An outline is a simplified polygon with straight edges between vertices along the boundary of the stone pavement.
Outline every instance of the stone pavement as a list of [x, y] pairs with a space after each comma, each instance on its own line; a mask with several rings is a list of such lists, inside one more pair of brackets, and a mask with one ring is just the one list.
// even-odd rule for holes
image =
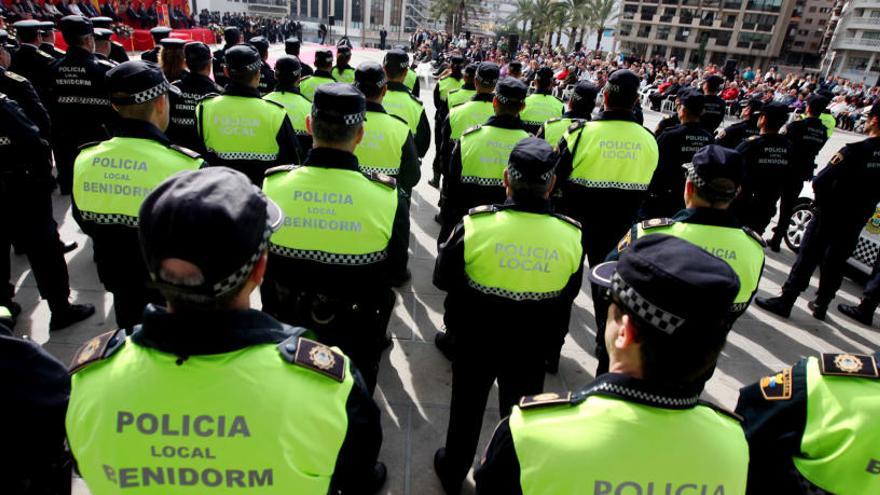
[[[439, 226], [433, 221], [439, 192], [424, 183], [430, 176], [432, 153], [423, 160], [423, 180], [415, 189], [412, 206], [411, 268], [414, 280], [397, 292], [398, 303], [390, 326], [395, 345], [385, 356], [375, 397], [382, 409], [384, 441], [380, 459], [389, 466], [389, 479], [383, 494], [442, 494], [432, 469], [433, 452], [444, 443], [451, 383], [450, 365], [433, 346], [434, 334], [442, 328], [443, 294], [431, 282]], [[753, 306], [736, 324], [715, 374], [706, 389], [705, 398], [731, 408], [735, 405], [739, 387], [802, 357], [820, 352], [851, 351], [863, 352], [880, 346], [880, 332], [851, 322], [832, 309], [825, 323], [814, 320], [806, 309], [806, 299], [801, 299], [790, 320], [781, 320]], [[46, 303], [40, 300], [25, 257], [13, 257], [13, 278], [19, 290], [16, 299], [25, 308], [15, 331], [41, 343], [62, 361], [68, 362], [80, 344], [96, 334], [115, 328], [111, 296], [103, 291], [93, 264], [91, 244], [70, 216], [68, 199], [56, 195], [56, 218], [60, 220], [62, 239], [79, 241], [80, 247], [67, 255], [73, 300], [97, 305], [97, 314], [88, 320], [50, 336], [48, 332], [49, 313]], [[595, 334], [589, 290], [586, 285], [578, 296], [558, 375], [546, 376], [545, 387], [549, 392], [575, 389], [590, 381], [597, 362], [592, 355]], [[768, 252], [767, 263], [759, 295], [776, 294], [794, 259], [793, 253], [785, 250], [778, 254]], [[823, 150], [819, 163], [825, 163], [838, 148], [861, 137], [837, 131]], [[491, 396], [483, 430], [482, 449], [498, 420], [497, 397]], [[861, 286], [847, 279], [836, 301], [856, 302], [861, 293]], [[356, 50], [355, 61], [381, 58], [381, 52]], [[652, 130], [661, 116], [648, 110], [645, 123]], [[82, 495], [89, 493], [83, 481], [74, 480], [74, 494]], [[432, 113], [432, 97], [427, 84], [421, 96]], [[280, 49], [275, 47], [272, 54], [278, 57]], [[473, 491], [467, 484], [464, 493]]]

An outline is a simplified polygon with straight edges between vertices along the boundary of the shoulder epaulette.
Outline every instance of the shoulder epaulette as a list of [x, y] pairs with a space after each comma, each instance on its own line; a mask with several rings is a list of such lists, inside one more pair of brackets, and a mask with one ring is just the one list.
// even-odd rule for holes
[[579, 229], [583, 228], [582, 227], [581, 223], [573, 218], [570, 217], [566, 215], [559, 213], [553, 213], [553, 216], [559, 219], [571, 224]]
[[734, 412], [720, 406], [711, 402], [703, 400], [699, 400], [699, 404], [710, 408], [740, 423], [744, 422], [744, 418]]
[[94, 59], [100, 64], [112, 68], [116, 66], [116, 64], [112, 61], [99, 58]]
[[415, 95], [410, 92], [407, 92], [411, 99], [418, 103], [421, 107], [422, 106], [424, 105], [422, 101]]
[[364, 175], [372, 181], [380, 183], [390, 188], [396, 188], [396, 179], [388, 175], [377, 172], [371, 172]]
[[556, 117], [554, 118], [549, 119], [544, 123], [552, 123], [560, 121], [564, 118], [562, 117]]
[[446, 94], [452, 94], [460, 91], [462, 89], [460, 88], [456, 88], [451, 90]]
[[462, 134], [462, 136], [470, 134], [475, 132], [479, 130], [483, 126], [479, 125], [475, 125], [465, 130]]
[[55, 59], [50, 54], [46, 53], [41, 50], [36, 50], [38, 54], [39, 54], [45, 58], [46, 58], [50, 59], [54, 61]]
[[748, 227], [744, 226], [743, 225], [742, 230], [746, 233], [753, 239], [760, 244], [762, 248], [766, 247], [767, 245], [762, 236], [753, 230]]
[[747, 138], [746, 137], [746, 141], [752, 141], [757, 139], [761, 136], [759, 135], [753, 135], [755, 136], [751, 136]]
[[78, 150], [83, 150], [87, 148], [101, 144], [102, 141], [91, 141], [93, 142], [88, 142], [83, 144], [78, 147]]
[[498, 211], [498, 208], [494, 205], [483, 205], [475, 207], [468, 209], [468, 215], [471, 216], [481, 214], [490, 213], [494, 213]]
[[586, 121], [582, 120], [576, 120], [578, 121], [573, 121], [569, 127], [568, 128], [568, 132], [572, 132], [582, 127], [586, 124]]
[[82, 345], [74, 356], [69, 367], [69, 372], [73, 374], [94, 362], [110, 357], [124, 345], [126, 337], [123, 329], [119, 329], [101, 334], [89, 340]]
[[313, 77], [312, 75], [308, 75], [303, 77], [302, 77], [299, 82], [302, 83], [304, 81]]
[[300, 366], [328, 377], [340, 383], [345, 380], [346, 372], [346, 360], [344, 355], [327, 346], [320, 343], [303, 337], [294, 336], [282, 341], [277, 347], [283, 359], [289, 363]]
[[197, 102], [199, 102], [221, 96], [219, 93], [208, 93], [204, 95], [203, 95], [197, 99]]
[[174, 150], [190, 158], [195, 159], [202, 159], [201, 155], [195, 151], [185, 147], [175, 144], [171, 144], [173, 145], [169, 145], [169, 148]]
[[838, 376], [846, 376], [866, 378], [876, 378], [880, 377], [874, 356], [866, 355], [843, 353], [839, 354], [823, 353], [820, 360], [820, 370], [823, 375]]
[[280, 165], [282, 166], [277, 166], [266, 169], [263, 175], [267, 177], [280, 172], [289, 172], [300, 167], [297, 165]]
[[269, 103], [284, 110], [285, 108], [286, 107], [282, 104], [272, 100], [265, 99], [261, 100]]
[[522, 397], [518, 405], [521, 410], [526, 410], [542, 408], [551, 406], [566, 405], [572, 405], [572, 395], [569, 391], [563, 394], [553, 393], [544, 393], [536, 395]]
[[648, 229], [663, 227], [671, 225], [676, 222], [669, 218], [655, 218], [651, 219], [642, 221], [640, 225], [643, 230], [650, 230]]
[[4, 73], [7, 77], [15, 81], [20, 82], [26, 82], [27, 78], [16, 73], [8, 70], [7, 69]]
[[634, 234], [633, 231], [636, 229], [630, 228], [621, 240], [617, 243], [617, 249], [618, 253], [620, 253], [627, 249], [632, 243]]
[[390, 116], [396, 119], [409, 128], [409, 124], [406, 121], [406, 120], [399, 116], [398, 115], [389, 113]]
[[564, 104], [565, 102], [560, 98], [554, 95], [550, 95], [554, 97], [553, 98], [557, 99], [559, 102]]
[[763, 398], [768, 401], [772, 401], [791, 400], [793, 393], [793, 389], [792, 368], [788, 368], [773, 375], [763, 377], [759, 382], [759, 385]]

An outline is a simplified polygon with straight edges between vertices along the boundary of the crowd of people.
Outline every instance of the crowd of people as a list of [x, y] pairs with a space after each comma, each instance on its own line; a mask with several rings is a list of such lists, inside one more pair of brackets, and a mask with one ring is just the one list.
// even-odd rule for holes
[[[159, 15], [154, 1], [148, 5], [144, 2], [133, 0], [123, 0], [119, 2], [104, 1], [97, 6], [89, 0], [45, 0], [41, 3], [30, 0], [14, 0], [8, 6], [4, 3], [0, 7], [0, 14], [6, 23], [12, 24], [21, 20], [41, 20], [56, 21], [67, 15], [80, 15], [87, 18], [102, 17], [110, 17], [114, 22], [126, 24], [134, 28], [148, 29], [159, 25]], [[195, 24], [192, 15], [187, 15], [180, 3], [169, 5], [168, 13], [170, 25], [175, 28], [191, 28]]]
[[[873, 102], [861, 123], [869, 138], [844, 147], [818, 172], [816, 158], [836, 126], [830, 111], [836, 98], [853, 98], [861, 90], [843, 81], [745, 71], [679, 69], [673, 61], [642, 61], [534, 45], [417, 31], [409, 53], [398, 47], [353, 68], [351, 43], [343, 37], [333, 51], [319, 46], [312, 67], [301, 60], [297, 23], [226, 15], [222, 49], [170, 37], [170, 28], [152, 28], [157, 47], [134, 60], [113, 60], [108, 34], [84, 15], [71, 15], [57, 22], [69, 50], [52, 51], [53, 27], [31, 19], [16, 22], [15, 44], [0, 30], [0, 220], [0, 250], [26, 253], [41, 297], [50, 303], [52, 335], [92, 316], [94, 306], [71, 303], [65, 252], [53, 215], [54, 188], [70, 199], [73, 218], [87, 236], [99, 282], [112, 296], [116, 327], [90, 338], [75, 354], [69, 371], [34, 343], [11, 335], [20, 313], [7, 255], [0, 271], [0, 372], [16, 379], [5, 386], [7, 441], [19, 450], [0, 470], [12, 493], [66, 493], [74, 465], [94, 495], [134, 491], [180, 493], [219, 487], [276, 493], [375, 493], [385, 485], [389, 467], [379, 460], [383, 434], [375, 394], [397, 290], [409, 283], [410, 205], [433, 141], [430, 185], [440, 190], [434, 285], [445, 292], [443, 330], [435, 335], [436, 349], [451, 361], [452, 387], [446, 438], [433, 455], [433, 468], [446, 494], [458, 494], [476, 458], [488, 397], [497, 381], [500, 420], [474, 474], [478, 493], [679, 493], [863, 495], [880, 489], [876, 418], [880, 410], [879, 354], [829, 353], [808, 357], [741, 389], [735, 414], [700, 398], [733, 328], [752, 302], [784, 319], [821, 265], [818, 296], [808, 304], [814, 317], [823, 321], [842, 281], [843, 267], [880, 195], [880, 102]], [[557, 373], [576, 295], [589, 286], [595, 334], [596, 380], [568, 394], [544, 392], [545, 373]], [[756, 299], [768, 248], [777, 251], [793, 198], [811, 180], [817, 209], [780, 296]], [[643, 100], [672, 110], [654, 132], [643, 127]], [[424, 90], [414, 69], [420, 61], [435, 63], [436, 82]], [[721, 96], [733, 83], [747, 88], [732, 107], [738, 122], [726, 124], [731, 105]], [[870, 324], [877, 304], [839, 310], [856, 321]], [[284, 55], [269, 63], [271, 38], [284, 37]], [[420, 97], [429, 94], [436, 110], [431, 120]], [[763, 239], [778, 210], [777, 230]]]

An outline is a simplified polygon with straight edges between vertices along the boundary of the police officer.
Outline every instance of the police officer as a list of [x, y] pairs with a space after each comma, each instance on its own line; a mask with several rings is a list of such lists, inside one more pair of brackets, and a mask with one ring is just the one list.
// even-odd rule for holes
[[640, 214], [642, 218], [670, 217], [683, 208], [684, 172], [682, 166], [691, 162], [695, 152], [714, 141], [712, 135], [705, 129], [699, 120], [704, 109], [705, 96], [692, 88], [678, 94], [676, 111], [678, 120], [682, 123], [656, 136], [659, 155], [658, 165], [649, 185], [647, 198]]
[[680, 99], [682, 95], [689, 94], [695, 90], [689, 86], [679, 88], [675, 95], [674, 104], [675, 112], [661, 119], [654, 131], [655, 136], [659, 136], [666, 131], [680, 125], [681, 121], [678, 115], [677, 110], [680, 105]]
[[158, 58], [160, 49], [160, 41], [169, 37], [172, 31], [171, 27], [157, 26], [150, 29], [150, 34], [154, 43], [154, 47], [146, 51], [141, 54], [141, 60], [151, 61], [155, 63], [159, 62]]
[[22, 20], [12, 24], [16, 29], [16, 37], [18, 41], [18, 48], [13, 54], [9, 69], [29, 80], [34, 86], [44, 103], [49, 102], [49, 94], [50, 66], [56, 61], [52, 56], [43, 51], [39, 50], [41, 22], [34, 20]]
[[827, 130], [819, 117], [829, 101], [816, 93], [807, 98], [806, 118], [792, 121], [779, 132], [788, 138], [792, 144], [793, 155], [792, 164], [784, 181], [779, 210], [779, 215], [773, 237], [768, 243], [769, 247], [775, 252], [779, 252], [782, 241], [787, 231], [793, 210], [803, 188], [804, 182], [812, 179], [816, 165], [815, 160], [828, 138]]
[[748, 138], [759, 134], [759, 130], [757, 124], [759, 114], [764, 104], [759, 98], [751, 98], [741, 103], [742, 107], [740, 115], [740, 121], [718, 132], [715, 137], [717, 144], [733, 149]]
[[388, 113], [401, 118], [407, 123], [413, 136], [419, 158], [423, 158], [430, 146], [431, 136], [430, 125], [422, 102], [412, 94], [403, 81], [407, 73], [408, 61], [408, 55], [403, 50], [393, 49], [386, 53], [383, 64], [388, 80], [386, 85], [387, 91], [383, 99], [382, 104]]
[[705, 96], [705, 100], [703, 113], [700, 118], [700, 121], [708, 132], [714, 135], [717, 129], [724, 120], [726, 112], [726, 103], [718, 94], [722, 87], [724, 80], [721, 76], [715, 75], [709, 75], [703, 82], [702, 89]]
[[229, 26], [224, 28], [223, 36], [225, 44], [222, 48], [214, 52], [213, 57], [213, 67], [214, 81], [223, 88], [229, 81], [228, 77], [225, 70], [226, 65], [225, 56], [227, 50], [241, 42], [241, 32], [239, 28], [235, 26]]
[[536, 136], [544, 138], [549, 144], [555, 148], [566, 131], [575, 121], [590, 121], [592, 118], [592, 113], [595, 107], [597, 95], [599, 90], [594, 84], [588, 81], [579, 81], [575, 86], [573, 90], [572, 95], [567, 105], [567, 111], [560, 117], [550, 119], [543, 123]]
[[41, 298], [47, 300], [52, 315], [49, 325], [49, 331], [60, 330], [91, 316], [95, 311], [92, 305], [69, 304], [70, 291], [68, 271], [53, 212], [51, 193], [54, 185], [51, 174], [51, 150], [37, 128], [14, 101], [0, 94], [0, 152], [3, 158], [0, 168], [0, 217], [3, 227], [0, 231], [0, 304], [9, 309], [15, 318], [21, 311], [21, 306], [12, 301], [15, 287], [11, 282], [10, 245], [14, 243], [26, 252]]
[[460, 88], [463, 83], [462, 69], [465, 63], [464, 58], [457, 54], [450, 57], [449, 64], [449, 73], [440, 77], [434, 87], [433, 98], [435, 113], [434, 138], [435, 148], [435, 158], [433, 164], [433, 178], [427, 182], [433, 187], [438, 188], [445, 163], [442, 158], [442, 151], [444, 144], [443, 130], [445, 121], [448, 116], [447, 96], [451, 90]]
[[288, 55], [297, 57], [300, 62], [302, 70], [301, 73], [301, 77], [312, 75], [314, 71], [311, 66], [303, 62], [300, 58], [301, 40], [296, 37], [290, 37], [285, 40], [285, 53]]
[[[672, 235], [696, 244], [728, 263], [738, 276], [740, 283], [740, 289], [729, 312], [731, 324], [746, 311], [757, 290], [764, 266], [763, 240], [753, 230], [743, 226], [728, 209], [743, 185], [746, 166], [741, 155], [736, 151], [716, 145], [709, 145], [698, 151], [687, 166], [687, 177], [683, 181], [684, 208], [670, 218], [655, 218], [636, 223], [618, 244], [617, 248], [609, 255], [608, 260], [617, 260], [622, 252], [637, 239], [649, 234]], [[607, 306], [601, 301], [596, 305], [597, 329], [596, 357], [598, 361], [597, 376], [608, 371], [608, 352], [605, 346], [604, 334]]]
[[462, 87], [450, 90], [447, 96], [447, 112], [453, 108], [470, 101], [472, 97], [476, 94], [476, 88], [474, 80], [479, 63], [469, 63], [462, 72]]
[[818, 289], [815, 300], [808, 303], [813, 316], [820, 320], [824, 319], [828, 306], [833, 299], [842, 282], [845, 263], [856, 247], [861, 230], [874, 213], [880, 196], [876, 183], [880, 178], [880, 138], [880, 103], [876, 103], [869, 109], [865, 127], [869, 139], [847, 145], [832, 157], [831, 161], [813, 180], [815, 214], [805, 232], [797, 258], [782, 289], [780, 297], [755, 299], [757, 305], [784, 318], [788, 317], [797, 298], [808, 286], [814, 270], [821, 265]]
[[793, 163], [793, 149], [791, 141], [778, 131], [787, 123], [789, 108], [781, 103], [772, 102], [765, 105], [761, 111], [757, 123], [760, 132], [760, 136], [752, 136], [737, 146], [736, 150], [742, 154], [747, 167], [746, 178], [741, 192], [731, 208], [742, 223], [761, 235], [769, 224], [776, 212], [776, 205], [780, 198], [787, 177], [791, 175]]
[[225, 52], [225, 72], [230, 81], [224, 89], [221, 96], [207, 96], [197, 105], [196, 116], [197, 127], [209, 163], [213, 166], [227, 166], [245, 173], [257, 185], [261, 184], [265, 170], [281, 164], [299, 163], [299, 149], [292, 125], [283, 106], [273, 101], [261, 99], [258, 89], [262, 61], [258, 52], [253, 46], [243, 44], [234, 46]]
[[163, 132], [168, 126], [170, 110], [168, 93], [180, 91], [166, 80], [157, 64], [141, 60], [122, 63], [107, 73], [110, 98], [120, 116], [112, 139], [82, 147], [74, 165], [73, 200], [75, 216], [84, 232], [93, 239], [94, 256], [100, 278], [106, 289], [114, 295], [114, 307], [117, 325], [130, 330], [141, 321], [145, 305], [149, 302], [163, 302], [158, 294], [147, 287], [147, 272], [139, 257], [133, 257], [132, 253], [138, 251], [137, 226], [138, 211], [145, 195], [166, 178], [183, 170], [193, 170], [202, 166], [203, 162], [195, 152], [173, 144]]
[[[115, 492], [131, 484], [141, 493], [174, 493], [223, 487], [270, 493], [373, 493], [384, 484], [386, 466], [376, 462], [382, 439], [378, 408], [369, 396], [356, 369], [342, 352], [310, 340], [306, 329], [289, 327], [250, 307], [249, 299], [264, 277], [268, 236], [283, 221], [279, 211], [243, 174], [221, 167], [180, 173], [159, 185], [143, 202], [138, 227], [146, 268], [168, 303], [167, 309], [150, 305], [131, 337], [119, 330], [97, 336], [83, 346], [73, 359], [70, 402], [67, 414], [68, 441], [80, 472], [95, 495]], [[156, 453], [162, 448], [182, 453], [157, 465]], [[155, 446], [160, 433], [163, 447]], [[161, 420], [164, 430], [154, 428]]]
[[582, 493], [587, 486], [591, 493], [707, 493], [744, 494], [749, 463], [748, 448], [738, 417], [698, 398], [704, 386], [700, 378], [713, 372], [730, 327], [724, 316], [739, 289], [738, 277], [727, 264], [691, 243], [670, 236], [650, 235], [634, 243], [617, 261], [595, 267], [590, 278], [604, 287], [612, 302], [607, 322], [606, 343], [611, 352], [611, 370], [579, 391], [561, 394], [549, 393], [526, 397], [497, 428], [475, 475], [478, 493]]
[[[505, 417], [522, 396], [538, 394], [543, 390], [544, 372], [543, 354], [536, 350], [548, 344], [552, 333], [568, 327], [570, 307], [581, 286], [583, 258], [579, 225], [570, 218], [552, 213], [549, 196], [555, 184], [553, 149], [541, 139], [530, 137], [519, 142], [510, 153], [509, 163], [504, 172], [505, 203], [474, 208], [455, 227], [451, 237], [440, 246], [434, 273], [434, 285], [447, 292], [444, 321], [456, 336], [450, 416], [445, 446], [437, 451], [434, 459], [435, 469], [446, 493], [458, 493], [476, 452], [486, 403], [493, 383], [498, 380], [500, 417]], [[510, 247], [502, 252], [495, 248], [500, 245]]]
[[351, 60], [352, 48], [347, 40], [341, 40], [337, 46], [336, 61], [336, 65], [331, 69], [331, 74], [336, 81], [350, 83], [354, 83], [355, 70], [349, 63]]
[[113, 33], [110, 29], [94, 28], [95, 48], [94, 53], [95, 57], [105, 62], [109, 62], [114, 68], [118, 63], [110, 59], [109, 56], [111, 49], [111, 37]]
[[300, 81], [300, 91], [310, 102], [313, 101], [316, 89], [321, 85], [336, 82], [336, 79], [331, 75], [331, 71], [333, 60], [333, 55], [330, 50], [322, 49], [315, 52], [315, 70], [312, 75], [303, 77]]
[[880, 383], [877, 365], [880, 353], [869, 355], [851, 353], [823, 354], [803, 359], [792, 366], [741, 389], [736, 412], [742, 416], [750, 451], [748, 494], [778, 493], [793, 494], [824, 494], [851, 495], [875, 493], [880, 489], [880, 462], [877, 458], [876, 448], [880, 435], [875, 425], [880, 409]]
[[257, 49], [260, 54], [262, 62], [260, 69], [260, 79], [258, 89], [261, 95], [265, 95], [274, 91], [277, 84], [276, 76], [274, 71], [267, 61], [269, 48], [269, 41], [263, 36], [257, 36], [250, 38], [249, 43]]
[[189, 42], [184, 47], [184, 57], [187, 69], [182, 78], [171, 83], [179, 89], [179, 93], [172, 91], [169, 95], [171, 105], [169, 126], [165, 133], [171, 141], [182, 146], [190, 149], [202, 151], [203, 144], [198, 134], [195, 121], [196, 109], [199, 101], [208, 95], [221, 93], [223, 89], [210, 78], [212, 67], [212, 55], [209, 47], [201, 42]]
[[284, 106], [297, 138], [300, 151], [303, 156], [312, 148], [312, 138], [307, 128], [305, 121], [311, 110], [312, 103], [302, 95], [299, 87], [299, 83], [302, 72], [302, 64], [296, 56], [283, 56], [276, 61], [275, 72], [278, 83], [276, 90], [264, 97], [264, 99], [273, 101]]
[[44, 52], [50, 54], [55, 60], [62, 58], [66, 52], [55, 47], [55, 23], [51, 21], [42, 21], [40, 24], [40, 41], [39, 49]]
[[872, 326], [874, 313], [880, 302], [880, 257], [876, 257], [871, 275], [865, 285], [865, 289], [858, 305], [852, 305], [840, 303], [837, 307], [840, 312], [846, 316], [867, 326]]
[[565, 107], [563, 101], [552, 94], [552, 90], [554, 86], [555, 82], [553, 71], [550, 67], [545, 66], [538, 69], [535, 80], [536, 89], [534, 93], [528, 96], [525, 103], [526, 106], [521, 115], [527, 131], [535, 135], [542, 126], [544, 122], [552, 118], [557, 118], [563, 114]]
[[[503, 180], [504, 170], [508, 162], [511, 151], [518, 142], [529, 137], [519, 116], [523, 108], [528, 89], [522, 81], [511, 78], [505, 78], [498, 82], [493, 99], [494, 115], [481, 125], [477, 125], [464, 132], [451, 153], [450, 165], [443, 185], [440, 215], [442, 228], [437, 241], [444, 242], [453, 228], [470, 209], [477, 206], [504, 202], [505, 195]], [[479, 93], [476, 97], [481, 97], [487, 93]]]
[[95, 57], [93, 28], [89, 20], [82, 16], [71, 15], [61, 18], [60, 28], [68, 47], [66, 55], [52, 66], [50, 73], [50, 89], [52, 96], [49, 108], [53, 124], [53, 150], [61, 195], [71, 193], [73, 162], [81, 145], [107, 138], [107, 128], [113, 128], [117, 117], [111, 105], [104, 75], [113, 67], [112, 63]]
[[[421, 92], [420, 79], [414, 68], [416, 66], [415, 62], [412, 66], [408, 66], [405, 77], [403, 81], [404, 84], [412, 94], [419, 98]], [[393, 47], [394, 50], [399, 50], [406, 54], [407, 52], [407, 46], [400, 44]], [[407, 64], [409, 62], [409, 58], [407, 54]]]
[[[109, 58], [117, 63], [121, 63], [129, 60], [125, 47], [121, 43], [111, 40], [111, 46]], [[92, 23], [95, 28], [110, 29], [112, 30], [113, 18], [101, 16], [91, 18]]]
[[4, 30], [0, 30], [0, 91], [19, 105], [29, 120], [38, 127], [41, 135], [44, 139], [50, 139], [51, 133], [51, 123], [46, 109], [44, 105], [31, 82], [24, 77], [7, 69], [10, 65], [14, 46], [8, 43], [8, 36]]
[[405, 233], [406, 202], [399, 199], [394, 180], [383, 175], [363, 175], [353, 152], [362, 139], [366, 102], [361, 91], [346, 83], [331, 83], [318, 88], [308, 123], [315, 144], [301, 166], [286, 166], [268, 170], [263, 190], [283, 209], [286, 220], [270, 241], [270, 262], [263, 294], [264, 309], [283, 321], [313, 329], [324, 344], [337, 345], [351, 357], [363, 374], [368, 390], [374, 391], [387, 327], [395, 300], [391, 287], [393, 269], [404, 264], [407, 255]]

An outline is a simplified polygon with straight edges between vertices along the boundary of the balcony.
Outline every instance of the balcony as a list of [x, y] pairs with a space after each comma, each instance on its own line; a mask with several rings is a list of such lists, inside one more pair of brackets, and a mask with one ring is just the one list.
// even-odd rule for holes
[[833, 44], [835, 49], [846, 49], [872, 51], [880, 51], [880, 39], [849, 38], [846, 38], [835, 41]]
[[853, 8], [880, 8], [880, 0], [853, 0], [852, 5]]
[[848, 28], [859, 28], [876, 29], [880, 29], [880, 17], [851, 17], [848, 22], [847, 25]]

